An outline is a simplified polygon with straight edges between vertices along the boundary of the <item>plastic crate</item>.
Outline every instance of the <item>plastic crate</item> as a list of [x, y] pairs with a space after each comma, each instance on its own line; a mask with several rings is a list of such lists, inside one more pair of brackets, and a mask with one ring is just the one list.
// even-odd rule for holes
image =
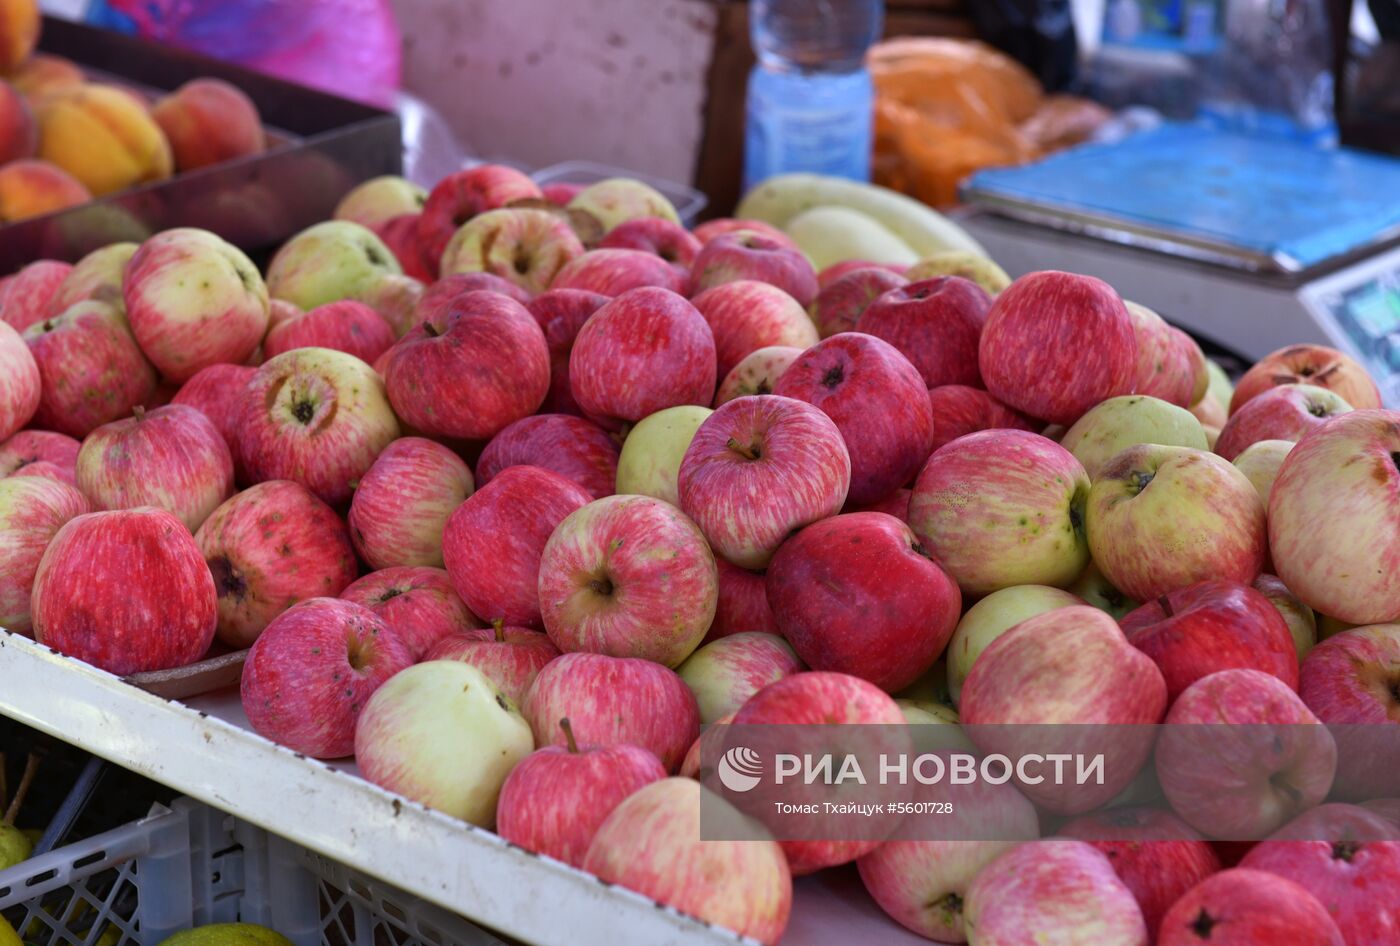
[[300, 946], [500, 946], [501, 941], [475, 925], [250, 824], [189, 799], [177, 799], [171, 807], [156, 805], [147, 817], [36, 857], [0, 873], [0, 912], [28, 943], [38, 946], [152, 946], [175, 932], [204, 924], [237, 921], [257, 923], [276, 929]]

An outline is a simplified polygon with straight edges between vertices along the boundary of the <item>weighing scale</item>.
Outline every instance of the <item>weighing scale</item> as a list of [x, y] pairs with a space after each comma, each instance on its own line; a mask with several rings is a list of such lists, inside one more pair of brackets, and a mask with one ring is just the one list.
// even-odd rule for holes
[[963, 188], [971, 210], [962, 222], [1011, 275], [1050, 268], [1105, 278], [1126, 298], [1143, 303], [1194, 334], [1256, 359], [1288, 343], [1326, 343], [1358, 358], [1376, 378], [1388, 406], [1400, 406], [1400, 159], [1347, 149], [1320, 149], [1304, 144], [1188, 125], [1166, 125], [1114, 143], [1082, 146], [1027, 166], [980, 171]]

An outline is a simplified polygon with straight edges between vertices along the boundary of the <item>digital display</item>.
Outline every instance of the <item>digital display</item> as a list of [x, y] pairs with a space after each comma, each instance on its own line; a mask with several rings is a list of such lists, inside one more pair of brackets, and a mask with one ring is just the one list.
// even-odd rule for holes
[[1345, 332], [1356, 348], [1380, 375], [1400, 372], [1400, 273], [1389, 273], [1347, 289], [1329, 299], [1330, 307], [1339, 327]]

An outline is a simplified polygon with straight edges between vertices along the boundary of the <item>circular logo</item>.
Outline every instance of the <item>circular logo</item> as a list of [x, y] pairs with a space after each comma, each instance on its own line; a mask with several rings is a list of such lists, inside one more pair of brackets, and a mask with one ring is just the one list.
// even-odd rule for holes
[[757, 786], [761, 779], [763, 770], [761, 758], [757, 752], [747, 747], [734, 747], [725, 752], [717, 766], [716, 771], [722, 785], [728, 790], [738, 793], [748, 792]]

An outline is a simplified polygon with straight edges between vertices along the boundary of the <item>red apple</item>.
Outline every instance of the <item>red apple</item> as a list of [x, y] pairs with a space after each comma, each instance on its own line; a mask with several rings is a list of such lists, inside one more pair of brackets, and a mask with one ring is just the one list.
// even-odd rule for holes
[[1155, 397], [1182, 408], [1187, 408], [1195, 403], [1196, 369], [1193, 356], [1198, 350], [1190, 337], [1168, 325], [1156, 312], [1136, 303], [1124, 301], [1132, 321], [1137, 345], [1136, 377], [1133, 393]]
[[424, 566], [438, 568], [443, 565], [443, 534], [450, 515], [473, 493], [473, 477], [465, 462], [448, 448], [424, 438], [406, 437], [390, 442], [358, 482], [347, 517], [355, 549], [372, 568], [381, 569], [397, 566]]
[[1305, 704], [1325, 724], [1331, 726], [1339, 744], [1339, 764], [1335, 792], [1343, 797], [1367, 799], [1394, 793], [1395, 774], [1400, 763], [1400, 625], [1385, 624], [1354, 628], [1335, 635], [1316, 645], [1302, 665], [1299, 692]]
[[69, 263], [52, 260], [40, 260], [29, 264], [7, 279], [0, 286], [0, 320], [5, 322], [21, 333], [33, 323], [42, 320], [49, 314], [52, 301], [59, 288], [73, 268]]
[[765, 944], [777, 944], [786, 929], [792, 902], [792, 879], [781, 848], [771, 840], [704, 840], [701, 831], [701, 807], [727, 809], [725, 801], [712, 797], [702, 799], [707, 790], [691, 779], [667, 778], [640, 789], [620, 803], [597, 830], [581, 867], [607, 883], [629, 888], [713, 926]]
[[560, 208], [566, 207], [586, 186], [585, 184], [560, 181], [543, 185], [541, 189], [544, 200], [553, 205]]
[[243, 480], [243, 465], [237, 451], [239, 441], [238, 426], [242, 411], [243, 391], [256, 372], [256, 368], [252, 366], [217, 364], [203, 368], [181, 386], [170, 403], [195, 408], [204, 414], [223, 438], [230, 451], [237, 479]]
[[39, 643], [118, 675], [182, 667], [203, 658], [213, 639], [217, 620], [215, 585], [192, 537], [180, 521], [167, 511], [147, 507], [130, 510], [87, 513], [71, 519], [56, 533], [40, 561], [34, 579], [31, 606], [34, 637]]
[[541, 669], [561, 653], [545, 634], [531, 629], [505, 626], [498, 621], [493, 627], [452, 631], [437, 640], [421, 656], [422, 661], [451, 660], [469, 664], [477, 668], [515, 704], [521, 705], [528, 690]]
[[894, 346], [915, 366], [929, 388], [950, 384], [979, 385], [978, 344], [993, 299], [977, 284], [961, 277], [949, 276], [915, 282], [886, 292], [868, 306], [857, 322], [857, 330], [881, 338]]
[[346, 300], [323, 305], [281, 322], [269, 331], [263, 343], [264, 358], [270, 358], [295, 348], [320, 347], [341, 351], [355, 356], [368, 363], [372, 363], [395, 343], [394, 331], [379, 313], [361, 302]]
[[423, 320], [391, 349], [385, 364], [385, 385], [396, 414], [407, 424], [428, 435], [483, 440], [539, 408], [549, 390], [549, 354], [542, 330], [524, 307], [508, 297], [489, 292], [473, 292], [456, 298], [442, 315]]
[[753, 219], [715, 218], [697, 225], [692, 232], [694, 236], [703, 246], [717, 237], [741, 231], [752, 232], [796, 249], [796, 245], [782, 229], [764, 221]]
[[319, 596], [299, 603], [275, 618], [253, 644], [243, 669], [240, 700], [252, 728], [265, 737], [311, 757], [330, 759], [350, 756], [355, 749], [355, 724], [371, 695], [392, 676], [414, 663], [409, 647], [383, 618], [353, 602]]
[[724, 379], [746, 355], [767, 346], [786, 346], [805, 350], [818, 342], [816, 329], [803, 307], [785, 291], [767, 283], [750, 280], [739, 280], [717, 286], [694, 297], [693, 304], [709, 325], [714, 335], [718, 376]]
[[213, 578], [217, 592], [218, 632], [222, 641], [236, 648], [248, 647], [275, 617], [302, 599], [336, 596], [356, 578], [357, 567], [346, 527], [331, 508], [298, 483], [274, 480], [258, 484], [232, 497], [212, 512], [194, 538]]
[[436, 272], [438, 261], [429, 256], [417, 237], [422, 213], [411, 212], [398, 215], [373, 225], [369, 224], [374, 232], [397, 259], [405, 275], [425, 283], [432, 283]]
[[31, 594], [40, 560], [55, 534], [70, 520], [90, 511], [88, 500], [72, 486], [61, 481], [40, 477], [10, 477], [0, 479], [0, 627], [14, 633], [28, 635], [31, 631]]
[[1157, 946], [1317, 946], [1349, 946], [1326, 909], [1313, 896], [1293, 882], [1262, 871], [1237, 868], [1212, 875], [1182, 896], [1164, 916]]
[[708, 643], [737, 633], [754, 631], [776, 634], [780, 633], [766, 597], [765, 576], [731, 564], [721, 557], [716, 557], [718, 577], [718, 595], [715, 616], [703, 643]]
[[1268, 835], [1297, 814], [1323, 801], [1332, 786], [1337, 757], [1335, 739], [1292, 690], [1275, 677], [1253, 669], [1223, 670], [1197, 681], [1183, 692], [1172, 707], [1157, 745], [1156, 768], [1165, 795], [1178, 815], [1206, 835], [1225, 840], [1254, 840]]
[[503, 429], [485, 446], [477, 465], [477, 478], [482, 487], [503, 470], [515, 465], [529, 465], [551, 470], [574, 482], [597, 499], [613, 494], [617, 472], [619, 448], [616, 442], [597, 425], [583, 418], [565, 414], [545, 414], [523, 418]]
[[7, 439], [27, 424], [40, 407], [42, 386], [40, 370], [34, 356], [19, 333], [7, 323], [0, 322], [0, 440]]
[[882, 270], [897, 275], [903, 276], [908, 268], [897, 264], [876, 263], [868, 260], [852, 259], [831, 264], [818, 271], [817, 275], [819, 287], [823, 289], [849, 273], [865, 269], [873, 269]]
[[855, 504], [849, 503], [843, 508], [842, 513], [869, 512], [878, 512], [887, 514], [908, 524], [912, 490], [906, 489], [898, 489], [881, 500], [867, 504]]
[[44, 474], [61, 480], [69, 485], [75, 485], [75, 467], [80, 445], [78, 441], [66, 435], [54, 432], [38, 430], [21, 430], [0, 444], [0, 478], [19, 475], [27, 468], [42, 465]]
[[564, 652], [582, 651], [649, 660], [674, 668], [694, 651], [709, 628], [715, 612], [718, 582], [714, 557], [700, 529], [678, 509], [663, 501], [647, 496], [622, 495], [596, 500], [573, 512], [558, 525], [545, 546], [539, 565], [538, 594], [543, 623], [552, 641]]
[[520, 200], [544, 199], [540, 189], [526, 174], [505, 165], [484, 164], [454, 173], [441, 180], [430, 192], [420, 216], [418, 238], [426, 255], [433, 261], [439, 261], [449, 241], [461, 225], [480, 213], [503, 207]]
[[548, 287], [552, 289], [568, 289], [598, 293], [610, 297], [615, 297], [633, 289], [645, 287], [658, 287], [674, 292], [681, 292], [685, 286], [685, 274], [659, 256], [637, 249], [592, 249], [571, 260], [560, 269]]
[[470, 272], [445, 276], [428, 286], [414, 308], [414, 325], [421, 321], [438, 319], [444, 317], [457, 299], [471, 292], [488, 291], [507, 296], [523, 304], [528, 304], [532, 298], [529, 292], [502, 277], [484, 272]]
[[589, 745], [634, 744], [655, 753], [668, 772], [674, 771], [699, 733], [699, 712], [693, 694], [675, 672], [650, 661], [588, 653], [571, 653], [560, 656], [544, 667], [531, 685], [521, 705], [538, 745], [561, 745], [567, 740], [557, 726], [560, 719], [570, 719], [576, 732]]
[[946, 444], [964, 435], [984, 430], [1007, 429], [1037, 431], [1041, 428], [1025, 416], [1003, 405], [984, 390], [962, 385], [943, 385], [929, 390], [929, 399], [934, 421], [933, 451], [937, 450]]
[[786, 292], [805, 308], [814, 300], [818, 291], [816, 276], [811, 264], [802, 252], [786, 242], [751, 231], [743, 230], [717, 236], [705, 241], [692, 266], [688, 294], [693, 297], [718, 285], [739, 280], [755, 280], [771, 284]]
[[505, 469], [460, 505], [448, 520], [443, 533], [443, 557], [455, 588], [472, 612], [485, 620], [542, 629], [543, 625], [538, 589], [540, 560], [549, 537], [567, 516], [592, 500], [587, 492], [563, 476], [535, 466], [516, 466]]
[[1237, 383], [1229, 407], [1232, 416], [1245, 404], [1272, 387], [1296, 384], [1307, 384], [1333, 391], [1356, 410], [1382, 408], [1382, 400], [1377, 387], [1363, 366], [1346, 354], [1326, 346], [1305, 344], [1286, 347], [1273, 352], [1256, 363]]
[[1352, 407], [1334, 392], [1307, 384], [1291, 384], [1261, 392], [1229, 417], [1216, 442], [1215, 452], [1232, 462], [1245, 448], [1259, 441], [1268, 440], [1296, 441], [1334, 416], [1352, 411]]
[[193, 533], [217, 507], [234, 492], [232, 459], [225, 441], [205, 415], [193, 407], [171, 404], [148, 412], [138, 406], [133, 417], [107, 424], [91, 432], [82, 443], [75, 469], [77, 485], [98, 509], [125, 509], [150, 505], [173, 513]]
[[455, 635], [470, 633], [481, 628], [481, 623], [458, 597], [446, 572], [440, 568], [420, 567], [390, 567], [373, 572], [351, 583], [339, 593], [339, 597], [367, 608], [385, 620], [405, 643], [415, 660], [434, 659], [426, 656], [438, 643]]
[[1001, 402], [1028, 415], [1057, 424], [1070, 425], [1091, 407], [1111, 397], [1132, 393], [1137, 373], [1137, 348], [1132, 319], [1119, 296], [1106, 283], [1092, 277], [1052, 271], [1023, 275], [998, 295], [987, 317], [979, 348], [979, 368], [988, 391]]
[[861, 503], [877, 501], [912, 480], [930, 454], [933, 437], [933, 418], [925, 388], [917, 370], [890, 344], [865, 334], [845, 333], [819, 342], [794, 361], [775, 386], [774, 394], [812, 403], [832, 419], [847, 444], [851, 461], [850, 501]]
[[845, 673], [864, 679], [889, 692], [897, 692], [921, 676], [944, 650], [961, 613], [961, 596], [955, 583], [919, 543], [908, 526], [892, 516], [869, 512], [839, 515], [804, 528], [781, 546], [769, 567], [766, 580], [767, 597], [780, 630], [802, 660], [815, 670]]
[[600, 294], [575, 290], [550, 290], [535, 297], [528, 303], [527, 307], [544, 332], [550, 356], [551, 374], [550, 391], [542, 408], [543, 411], [573, 414], [581, 413], [571, 391], [569, 373], [569, 363], [573, 346], [579, 331], [592, 314], [609, 302], [609, 298]]
[[23, 334], [41, 376], [41, 396], [32, 421], [37, 426], [81, 438], [95, 428], [129, 414], [134, 406], [144, 403], [156, 388], [156, 373], [138, 347], [122, 314], [108, 304], [86, 300], [30, 326]]
[[645, 251], [687, 272], [692, 264], [701, 247], [701, 242], [676, 222], [657, 217], [642, 217], [620, 223], [607, 233], [597, 245], [601, 248], [618, 248]]
[[802, 349], [784, 346], [769, 346], [754, 350], [739, 361], [721, 381], [714, 402], [715, 407], [739, 397], [756, 395], [771, 394], [778, 381], [795, 360], [802, 354]]
[[846, 272], [824, 283], [809, 308], [820, 337], [825, 338], [845, 332], [853, 331], [866, 310], [881, 296], [909, 284], [906, 278], [885, 268], [866, 264]]
[[803, 401], [770, 395], [735, 399], [719, 407], [698, 429], [682, 461], [677, 482], [681, 508], [700, 526], [717, 555], [742, 568], [763, 569], [777, 548], [791, 531], [837, 513], [845, 502], [850, 480], [850, 460], [840, 431], [826, 414]]
[[1268, 598], [1251, 587], [1231, 581], [1206, 580], [1162, 595], [1122, 617], [1120, 624], [1130, 643], [1156, 661], [1167, 683], [1169, 702], [1173, 701], [1192, 683], [1217, 671], [1229, 669], [1254, 669], [1273, 675], [1295, 691], [1298, 686], [1298, 661], [1293, 639], [1281, 615]]

